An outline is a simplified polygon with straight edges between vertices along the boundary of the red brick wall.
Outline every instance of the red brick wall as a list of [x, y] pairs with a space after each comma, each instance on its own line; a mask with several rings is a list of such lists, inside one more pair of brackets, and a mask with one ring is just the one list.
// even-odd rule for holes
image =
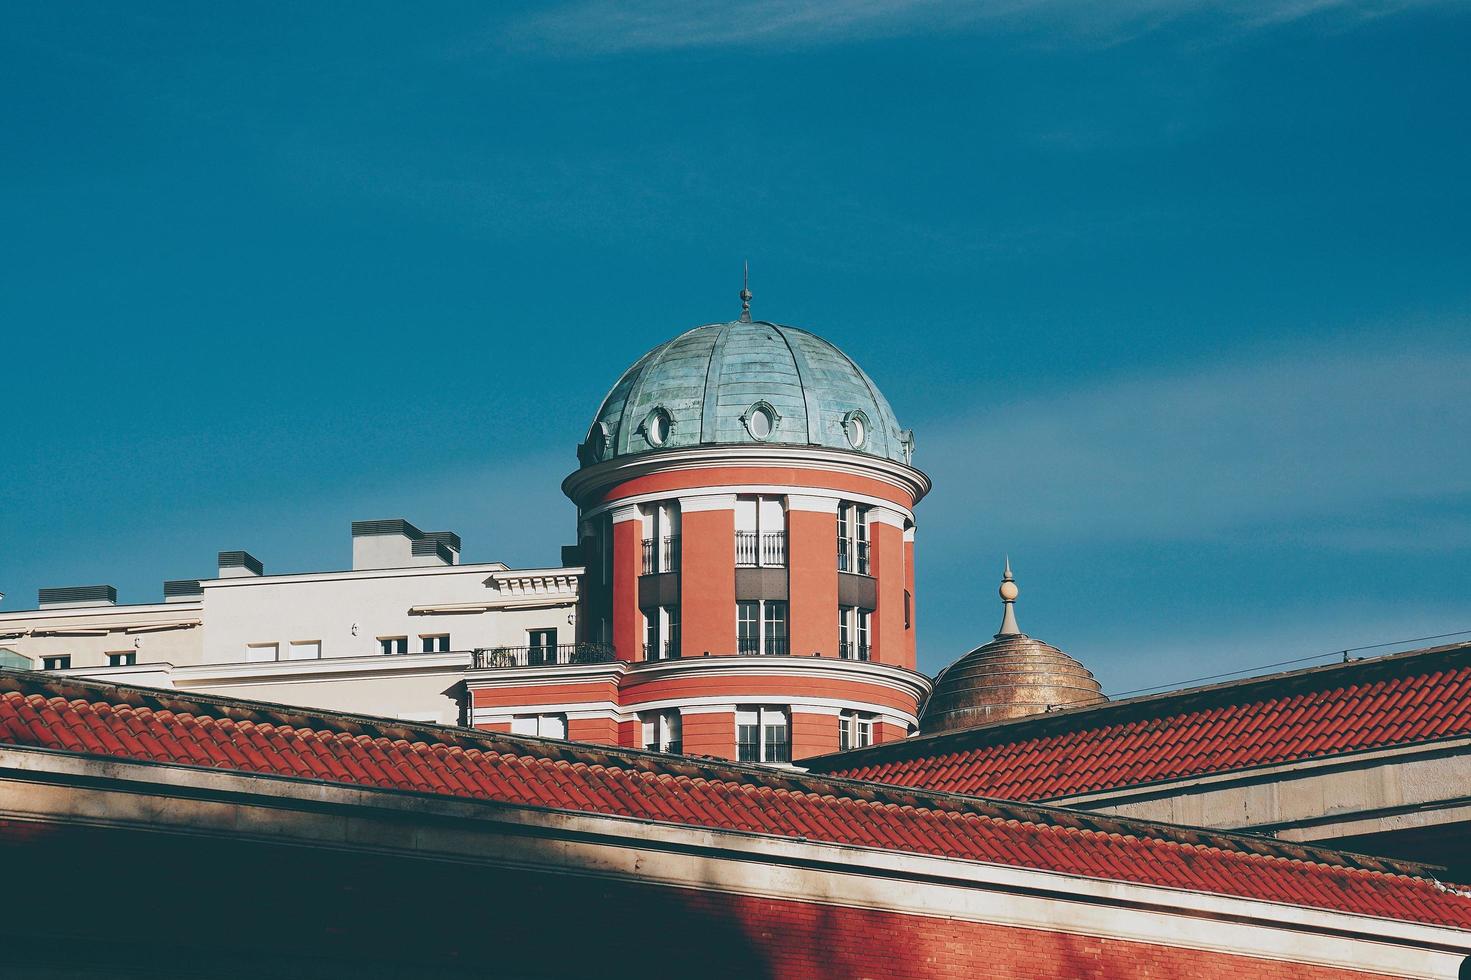
[[908, 627], [905, 634], [905, 650], [906, 660], [905, 665], [913, 669], [917, 662], [917, 619], [915, 587], [915, 542], [907, 540], [904, 544], [905, 566], [905, 587], [910, 597], [909, 606]]
[[805, 713], [794, 709], [791, 716], [792, 758], [796, 760], [839, 751], [838, 719], [830, 714]]
[[903, 531], [887, 523], [871, 521], [870, 534], [872, 553], [872, 571], [877, 582], [878, 601], [873, 624], [875, 650], [873, 659], [883, 663], [913, 668], [914, 666], [903, 625], [903, 596], [905, 580]]
[[733, 712], [714, 712], [710, 713], [684, 713], [681, 720], [684, 753], [688, 755], [707, 755], [734, 760], [736, 753], [735, 722]]
[[691, 511], [682, 515], [682, 557], [680, 581], [682, 647], [684, 656], [697, 656], [706, 651], [716, 654], [732, 654], [736, 649], [734, 510]]
[[643, 627], [638, 601], [638, 581], [642, 565], [642, 526], [638, 518], [617, 523], [613, 527], [612, 630], [616, 656], [624, 661], [637, 661], [642, 657]]
[[837, 656], [838, 631], [837, 620], [838, 594], [838, 575], [836, 557], [836, 514], [796, 510], [790, 510], [788, 516], [790, 613], [791, 617], [791, 652], [803, 655], [816, 652], [828, 657]]

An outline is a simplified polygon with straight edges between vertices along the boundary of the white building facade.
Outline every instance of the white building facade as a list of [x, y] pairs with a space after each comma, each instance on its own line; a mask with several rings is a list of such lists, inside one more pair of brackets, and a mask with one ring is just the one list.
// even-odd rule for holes
[[464, 679], [478, 656], [536, 661], [552, 657], [575, 637], [581, 567], [512, 570], [502, 562], [460, 564], [460, 538], [451, 532], [422, 532], [407, 521], [396, 519], [353, 523], [353, 569], [269, 576], [260, 562], [246, 551], [220, 552], [218, 578], [167, 582], [164, 602], [120, 606], [110, 585], [41, 589], [37, 609], [0, 614], [0, 649], [11, 651], [10, 664], [129, 683], [446, 724], [468, 721]]

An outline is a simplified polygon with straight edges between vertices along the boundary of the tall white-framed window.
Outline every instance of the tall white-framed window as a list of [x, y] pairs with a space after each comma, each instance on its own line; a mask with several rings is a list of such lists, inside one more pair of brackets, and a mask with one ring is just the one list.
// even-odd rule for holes
[[746, 655], [784, 655], [789, 653], [789, 634], [788, 603], [784, 600], [741, 600], [736, 603], [738, 653]]
[[839, 646], [838, 653], [841, 658], [868, 661], [871, 655], [870, 638], [871, 611], [852, 606], [839, 606]]
[[775, 496], [739, 496], [736, 501], [734, 517], [736, 538], [735, 544], [737, 566], [755, 567], [760, 566], [781, 567], [787, 564], [786, 515], [783, 498]]
[[735, 712], [738, 759], [744, 762], [787, 763], [791, 761], [789, 710], [783, 706], [741, 706]]
[[680, 634], [680, 612], [678, 604], [660, 607], [659, 611], [661, 620], [663, 647], [662, 655], [664, 659], [672, 659], [681, 657]]
[[561, 714], [541, 714], [539, 715], [519, 715], [513, 717], [511, 730], [513, 734], [530, 735], [548, 738], [566, 738], [567, 726], [566, 716]]
[[853, 711], [842, 711], [839, 716], [839, 750], [844, 751], [867, 746], [873, 744], [873, 737], [876, 720], [874, 715]]
[[681, 656], [680, 643], [680, 618], [678, 605], [667, 605], [643, 610], [644, 624], [644, 659], [648, 661], [677, 658]]
[[640, 715], [643, 748], [650, 751], [678, 754], [682, 753], [682, 721], [678, 709], [669, 709], [664, 711], [644, 713]]
[[870, 562], [868, 506], [850, 502], [840, 502], [837, 514], [837, 561], [839, 571], [865, 575], [870, 574]]
[[646, 574], [678, 572], [680, 564], [680, 512], [677, 501], [664, 501], [640, 506], [643, 548], [641, 573]]
[[287, 649], [287, 660], [295, 660], [321, 659], [321, 642], [317, 640], [299, 640], [289, 642]]
[[437, 652], [450, 652], [450, 634], [426, 634], [420, 636], [421, 646], [421, 651], [426, 653]]
[[247, 644], [245, 650], [246, 662], [273, 662], [279, 659], [279, 643], [257, 643]]

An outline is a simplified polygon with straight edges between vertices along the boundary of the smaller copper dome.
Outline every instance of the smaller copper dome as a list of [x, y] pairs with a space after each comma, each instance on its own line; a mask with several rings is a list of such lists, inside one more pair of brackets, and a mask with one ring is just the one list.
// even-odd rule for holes
[[1058, 648], [1018, 631], [1012, 606], [1018, 593], [1008, 562], [1000, 591], [1005, 607], [1002, 629], [992, 641], [970, 652], [941, 672], [920, 716], [920, 731], [925, 734], [961, 729], [1042, 712], [1059, 707], [1071, 707], [1106, 701], [1099, 683], [1083, 665]]

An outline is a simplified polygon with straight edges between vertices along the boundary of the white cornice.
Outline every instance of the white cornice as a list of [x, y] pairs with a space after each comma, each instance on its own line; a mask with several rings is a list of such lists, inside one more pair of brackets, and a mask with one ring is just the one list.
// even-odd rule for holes
[[640, 662], [629, 665], [629, 673], [638, 677], [640, 681], [689, 676], [747, 677], [752, 676], [809, 677], [816, 676], [833, 677], [885, 686], [922, 701], [930, 692], [933, 684], [928, 677], [915, 671], [887, 664], [838, 658], [789, 656], [781, 657], [692, 657], [676, 659]]
[[268, 585], [392, 578], [408, 578], [471, 574], [487, 576], [497, 572], [511, 571], [503, 562], [472, 564], [408, 566], [397, 568], [346, 570], [291, 574], [235, 577], [200, 581], [201, 589], [229, 588]]
[[661, 472], [731, 467], [778, 467], [830, 472], [875, 479], [900, 489], [916, 504], [933, 486], [928, 476], [916, 468], [889, 460], [860, 453], [812, 446], [763, 446], [699, 446], [619, 457], [573, 472], [562, 483], [562, 492], [580, 506], [589, 502], [595, 492], [614, 484]]
[[175, 686], [182, 689], [206, 685], [306, 681], [362, 676], [376, 677], [427, 673], [463, 673], [469, 665], [471, 654], [467, 652], [408, 654], [220, 664], [202, 664], [174, 668], [173, 675]]
[[[35, 629], [37, 621], [86, 619], [90, 620], [117, 619], [125, 620], [153, 615], [166, 614], [172, 619], [200, 613], [203, 607], [201, 599], [163, 603], [63, 607], [53, 607], [5, 612], [0, 612], [0, 635], [16, 635], [24, 630]], [[11, 622], [26, 623], [27, 627], [9, 628]], [[120, 625], [106, 627], [113, 630], [127, 628]], [[154, 625], [146, 620], [138, 625]]]

